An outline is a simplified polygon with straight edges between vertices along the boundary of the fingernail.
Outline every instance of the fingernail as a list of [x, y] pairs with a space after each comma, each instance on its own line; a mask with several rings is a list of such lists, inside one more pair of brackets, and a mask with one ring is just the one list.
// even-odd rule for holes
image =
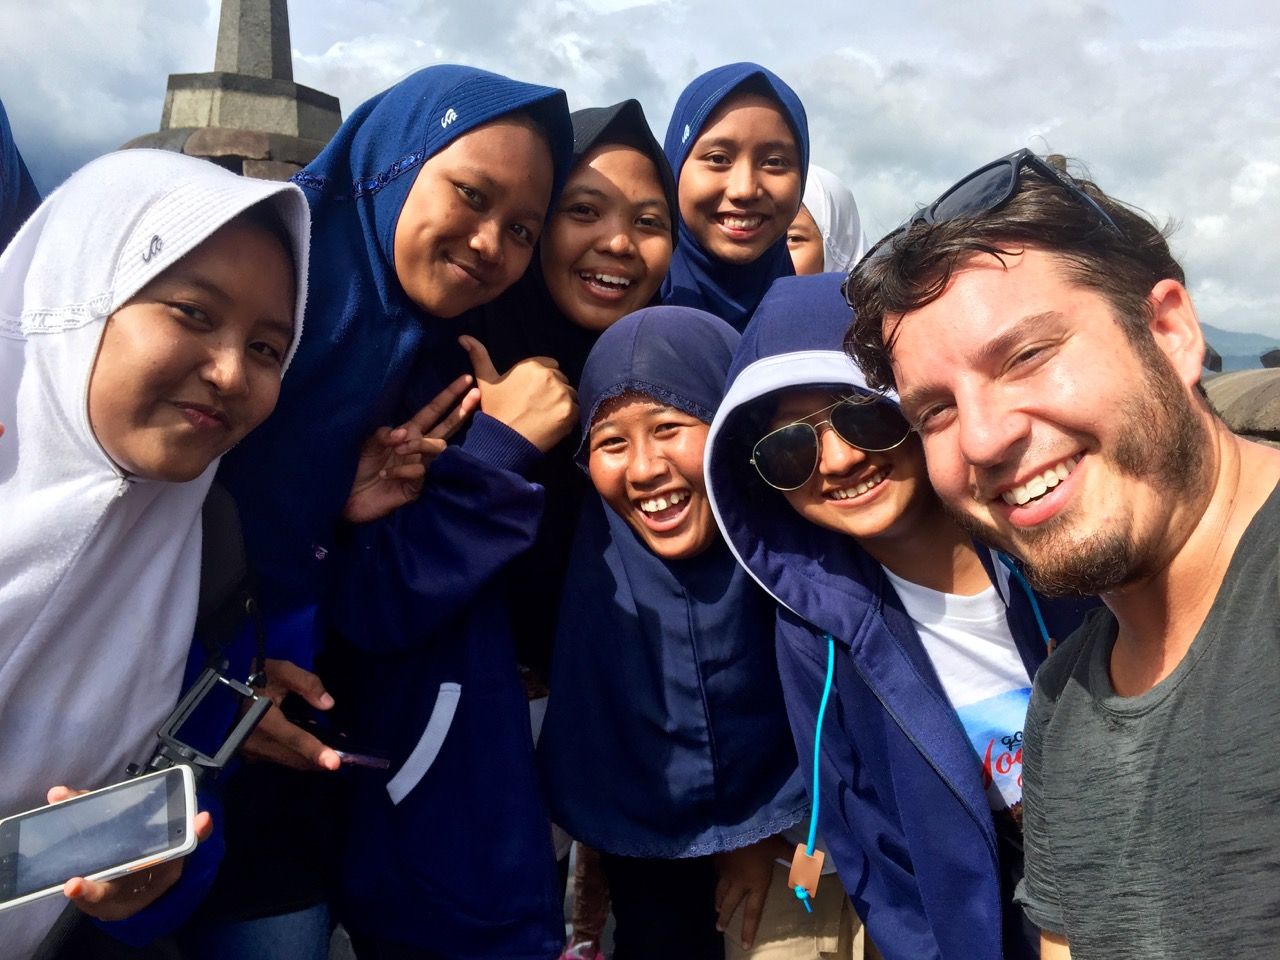
[[326, 692], [319, 697], [320, 706], [325, 709], [331, 708], [335, 702], [332, 696]]

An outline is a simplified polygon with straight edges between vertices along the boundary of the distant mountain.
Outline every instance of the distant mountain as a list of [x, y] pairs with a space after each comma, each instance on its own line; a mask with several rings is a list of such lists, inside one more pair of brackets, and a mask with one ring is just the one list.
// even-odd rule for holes
[[1227, 330], [1207, 324], [1201, 324], [1206, 339], [1223, 358], [1223, 372], [1236, 370], [1261, 368], [1260, 354], [1270, 349], [1280, 346], [1280, 338], [1256, 333], [1247, 333]]

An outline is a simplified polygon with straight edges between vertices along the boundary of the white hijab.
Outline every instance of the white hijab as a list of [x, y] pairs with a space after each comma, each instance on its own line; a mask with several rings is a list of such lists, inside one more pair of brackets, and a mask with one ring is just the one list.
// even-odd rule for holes
[[[195, 622], [200, 575], [201, 506], [216, 469], [216, 461], [191, 482], [176, 483], [129, 478], [104, 453], [91, 430], [87, 409], [88, 385], [107, 318], [138, 291], [245, 209], [270, 197], [292, 238], [298, 290], [292, 353], [301, 334], [306, 285], [309, 212], [303, 193], [292, 184], [243, 179], [207, 161], [161, 151], [131, 150], [105, 156], [78, 171], [43, 203], [0, 256], [0, 421], [7, 429], [0, 441], [0, 817], [40, 805], [53, 784], [92, 789], [122, 779], [126, 764], [149, 757], [159, 725], [176, 701]], [[52, 899], [4, 914], [4, 928], [19, 920], [18, 936], [39, 939], [60, 901]]]
[[830, 170], [810, 163], [802, 202], [814, 220], [823, 239], [824, 251], [823, 272], [847, 272], [864, 254], [867, 246], [855, 200], [850, 190]]

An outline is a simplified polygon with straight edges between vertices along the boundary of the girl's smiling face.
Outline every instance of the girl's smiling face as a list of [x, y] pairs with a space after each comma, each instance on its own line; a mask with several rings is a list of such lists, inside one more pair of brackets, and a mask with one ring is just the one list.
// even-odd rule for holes
[[574, 323], [589, 330], [604, 330], [619, 318], [650, 303], [667, 273], [673, 250], [671, 227], [672, 217], [655, 163], [636, 148], [608, 143], [587, 154], [573, 170], [541, 243], [541, 265], [548, 290], [559, 309]]
[[140, 478], [178, 482], [192, 480], [269, 415], [278, 399], [283, 362], [293, 337], [295, 287], [293, 258], [276, 237], [257, 226], [233, 220], [164, 272], [111, 315], [106, 324], [89, 381], [87, 406], [90, 424], [100, 446], [119, 468]]
[[701, 553], [719, 536], [707, 498], [703, 476], [703, 454], [709, 426], [699, 419], [641, 394], [628, 394], [601, 405], [588, 433], [589, 473], [594, 487], [610, 508], [626, 522], [653, 553], [665, 560], [685, 559]]
[[553, 183], [553, 166], [549, 144], [531, 122], [518, 117], [505, 117], [478, 127], [457, 138], [422, 164], [398, 217], [394, 233], [394, 267], [400, 285], [417, 307], [433, 316], [449, 319], [495, 298], [525, 272], [541, 231]]
[[[817, 427], [819, 458], [812, 475], [800, 488], [781, 493], [794, 510], [810, 522], [868, 543], [884, 538], [904, 538], [920, 532], [925, 525], [937, 522], [937, 498], [929, 484], [921, 442], [915, 434], [893, 449], [880, 452], [866, 452], [845, 442], [827, 422]], [[830, 405], [841, 397], [826, 389], [799, 389], [790, 391], [781, 398], [767, 432], [797, 421], [819, 423], [828, 417]]]
[[743, 264], [753, 262], [785, 234], [801, 206], [801, 184], [800, 153], [795, 136], [776, 101], [760, 94], [744, 93], [729, 97], [712, 113], [689, 152], [679, 174], [678, 193], [679, 211], [686, 225], [706, 252], [728, 263]]
[[825, 262], [825, 254], [823, 237], [815, 221], [807, 208], [802, 205], [798, 213], [787, 231], [787, 243], [796, 276], [802, 276], [823, 273]]

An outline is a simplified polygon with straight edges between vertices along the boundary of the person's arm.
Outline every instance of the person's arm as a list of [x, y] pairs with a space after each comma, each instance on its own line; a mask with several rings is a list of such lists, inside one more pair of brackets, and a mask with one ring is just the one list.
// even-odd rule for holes
[[1041, 931], [1041, 960], [1070, 960], [1070, 950], [1066, 938], [1057, 934]]
[[354, 643], [367, 649], [394, 650], [414, 646], [462, 611], [495, 575], [534, 542], [542, 512], [543, 490], [525, 478], [546, 452], [568, 433], [577, 417], [576, 395], [553, 361], [543, 357], [520, 361], [504, 374], [497, 373], [483, 345], [471, 337], [459, 340], [472, 362], [480, 405], [463, 440], [444, 449], [431, 464], [419, 498], [377, 521], [350, 526], [348, 543], [339, 551], [332, 612], [337, 627]]

